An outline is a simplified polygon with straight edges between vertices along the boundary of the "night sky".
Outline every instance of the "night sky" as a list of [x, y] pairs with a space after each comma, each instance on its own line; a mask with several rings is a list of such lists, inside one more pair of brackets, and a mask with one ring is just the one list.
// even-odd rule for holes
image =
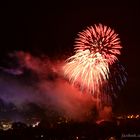
[[11, 3], [0, 10], [1, 16], [1, 20], [0, 33], [1, 37], [0, 46], [0, 66], [9, 67], [14, 65], [14, 61], [10, 60], [7, 54], [16, 50], [20, 50], [28, 52], [35, 56], [43, 55], [47, 55], [51, 59], [57, 60], [58, 59], [65, 59], [73, 54], [73, 48], [74, 40], [78, 32], [83, 30], [88, 26], [100, 23], [107, 25], [114, 29], [119, 35], [123, 48], [121, 51], [121, 55], [119, 58], [120, 61], [126, 69], [128, 73], [128, 80], [125, 87], [123, 88], [121, 93], [118, 96], [116, 103], [116, 108], [119, 112], [126, 113], [140, 113], [140, 88], [139, 83], [140, 76], [139, 72], [140, 64], [140, 38], [139, 34], [140, 30], [140, 18], [139, 14], [140, 12], [139, 7], [132, 5], [131, 6], [126, 4], [120, 5], [116, 5], [114, 2], [114, 6], [107, 5], [101, 4], [97, 4], [93, 2], [93, 3], [84, 4], [68, 3], [64, 5], [60, 3], [56, 3], [48, 5], [47, 3], [33, 3], [35, 4]]

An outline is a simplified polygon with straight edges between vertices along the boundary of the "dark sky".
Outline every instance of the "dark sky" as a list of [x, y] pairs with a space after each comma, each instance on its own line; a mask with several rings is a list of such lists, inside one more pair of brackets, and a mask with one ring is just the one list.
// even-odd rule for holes
[[1, 27], [0, 25], [1, 33], [0, 49], [1, 57], [0, 55], [1, 60], [6, 60], [7, 58], [6, 54], [15, 50], [19, 50], [28, 51], [35, 55], [45, 54], [46, 55], [53, 59], [65, 58], [73, 53], [73, 47], [74, 39], [79, 31], [81, 31], [88, 26], [95, 24], [101, 23], [111, 27], [118, 33], [122, 43], [123, 48], [122, 53], [119, 59], [122, 63], [126, 69], [128, 73], [128, 81], [126, 87], [122, 91], [118, 98], [117, 104], [120, 111], [129, 112], [140, 112], [140, 101], [139, 103], [140, 95], [139, 77], [140, 57], [140, 38], [139, 34], [140, 30], [140, 15], [139, 17], [140, 10], [136, 5], [118, 4], [114, 2], [114, 6], [101, 3], [74, 3], [65, 3], [64, 5], [60, 3], [55, 3], [50, 4], [44, 3], [26, 3], [11, 3], [6, 6], [0, 9], [1, 17]]

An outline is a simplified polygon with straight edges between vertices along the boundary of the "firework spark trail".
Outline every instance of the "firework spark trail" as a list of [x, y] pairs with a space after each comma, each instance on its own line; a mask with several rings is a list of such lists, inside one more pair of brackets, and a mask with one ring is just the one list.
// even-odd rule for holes
[[[88, 92], [92, 93], [95, 89], [99, 89], [100, 87], [103, 83], [108, 77], [108, 71], [109, 73], [108, 64], [104, 59], [97, 58], [102, 56], [99, 55], [96, 59], [95, 57], [93, 60], [92, 55], [94, 54], [92, 54], [87, 50], [84, 51], [80, 51], [73, 56], [71, 57], [67, 60], [67, 63], [64, 67], [64, 72], [65, 76], [69, 77], [69, 79], [72, 83], [73, 84], [81, 83], [81, 87], [84, 89], [88, 90]], [[100, 59], [100, 62], [97, 63], [98, 59]]]
[[96, 25], [93, 27], [89, 27], [78, 34], [78, 38], [76, 38], [75, 45], [75, 55], [72, 56], [66, 60], [66, 63], [63, 68], [64, 72], [64, 74], [69, 80], [73, 85], [79, 85], [82, 90], [83, 88], [85, 93], [86, 92], [93, 94], [102, 92], [103, 85], [107, 85], [109, 78], [110, 70], [110, 66], [115, 63], [118, 59], [117, 60], [117, 55], [120, 55], [120, 50], [122, 47], [120, 44], [120, 40], [114, 30], [112, 30], [109, 26], [109, 28], [100, 24], [98, 26]]
[[110, 92], [114, 92], [115, 94], [114, 89], [114, 87], [116, 91], [121, 89], [121, 86], [122, 88], [125, 84], [127, 80], [127, 72], [126, 72], [124, 67], [118, 62], [116, 63], [114, 63], [114, 64], [110, 66], [110, 71], [108, 83], [107, 87], [108, 87]]

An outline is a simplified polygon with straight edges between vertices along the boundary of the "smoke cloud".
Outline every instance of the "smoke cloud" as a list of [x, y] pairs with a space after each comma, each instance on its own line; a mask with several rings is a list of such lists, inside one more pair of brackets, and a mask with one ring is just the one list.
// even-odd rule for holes
[[50, 109], [64, 116], [77, 121], [82, 121], [88, 119], [91, 114], [92, 109], [96, 106], [92, 99], [91, 95], [82, 93], [75, 87], [70, 84], [63, 76], [63, 72], [61, 69], [65, 61], [52, 61], [47, 57], [33, 57], [30, 53], [26, 53], [22, 51], [15, 53], [14, 54], [18, 62], [19, 68], [14, 69], [10, 70], [10, 69], [1, 68], [0, 83], [0, 98], [5, 105], [12, 104], [12, 109], [15, 108], [20, 112], [18, 115], [19, 117], [22, 114], [23, 117], [28, 116], [33, 116], [33, 114], [39, 117], [41, 116], [45, 116]]

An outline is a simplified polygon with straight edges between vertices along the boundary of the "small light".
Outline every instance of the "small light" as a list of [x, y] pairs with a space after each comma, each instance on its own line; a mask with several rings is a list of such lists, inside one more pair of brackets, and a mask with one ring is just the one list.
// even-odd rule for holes
[[77, 140], [80, 138], [77, 136], [76, 139]]

